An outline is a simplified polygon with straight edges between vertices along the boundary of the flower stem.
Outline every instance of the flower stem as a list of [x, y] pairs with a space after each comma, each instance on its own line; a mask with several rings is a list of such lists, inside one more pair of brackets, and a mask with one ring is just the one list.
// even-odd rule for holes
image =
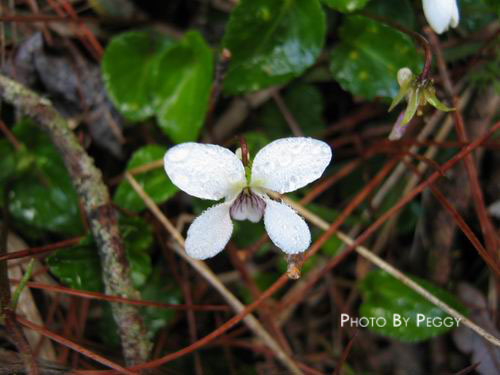
[[245, 168], [248, 167], [249, 163], [248, 154], [249, 156], [248, 146], [244, 137], [242, 136], [239, 137], [239, 138], [242, 155], [242, 162]]

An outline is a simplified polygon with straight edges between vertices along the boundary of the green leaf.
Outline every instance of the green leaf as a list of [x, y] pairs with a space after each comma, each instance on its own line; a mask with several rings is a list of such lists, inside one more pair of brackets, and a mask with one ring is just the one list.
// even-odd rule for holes
[[[445, 333], [457, 325], [455, 321], [447, 314], [402, 283], [383, 271], [378, 270], [370, 272], [360, 284], [363, 301], [360, 307], [360, 316], [370, 318], [385, 318], [387, 323], [384, 327], [371, 323], [367, 328], [377, 333], [404, 341], [411, 342], [423, 341], [435, 336]], [[452, 307], [463, 313], [466, 311], [464, 307], [454, 296], [426, 281], [412, 276], [412, 279], [438, 298]], [[403, 318], [409, 318], [407, 325], [403, 324], [397, 326], [394, 322], [394, 314], [398, 314]], [[427, 324], [427, 319], [417, 324], [418, 314], [426, 318], [434, 319], [435, 324]], [[443, 325], [438, 326], [438, 321], [442, 322], [445, 317], [450, 324], [453, 320], [453, 326], [447, 327]]]
[[102, 75], [108, 94], [119, 111], [130, 121], [141, 121], [153, 115], [155, 110], [153, 103], [155, 97], [153, 90], [156, 78], [154, 74], [157, 70], [158, 61], [173, 44], [171, 40], [157, 33], [142, 31], [131, 31], [119, 35], [113, 38], [106, 48], [102, 62]]
[[[31, 235], [35, 237], [45, 231], [66, 235], [75, 236], [83, 233], [78, 198], [62, 160], [49, 138], [40, 130], [28, 121], [22, 121], [13, 128], [13, 132], [17, 139], [25, 145], [26, 149], [20, 152], [16, 152], [17, 170], [25, 172], [14, 181], [9, 196], [9, 210], [16, 224], [26, 228]], [[8, 163], [10, 158], [6, 158]]]
[[154, 103], [159, 124], [164, 133], [170, 137], [174, 142], [178, 143], [196, 140], [204, 121], [209, 102], [212, 81], [213, 69], [212, 52], [198, 32], [187, 32], [183, 39], [165, 53], [159, 62], [155, 77], [156, 84], [154, 89], [155, 95]]
[[103, 287], [100, 261], [95, 244], [91, 236], [87, 236], [77, 245], [67, 249], [62, 249], [51, 255], [47, 259], [47, 263], [50, 271], [55, 275], [65, 284], [71, 288], [75, 289], [91, 291], [102, 291]]
[[[134, 176], [137, 181], [143, 188], [148, 195], [152, 198], [155, 203], [160, 204], [166, 201], [176, 193], [177, 189], [169, 179], [162, 168], [157, 168], [147, 172], [138, 174]], [[113, 200], [119, 206], [132, 211], [138, 211], [143, 210], [145, 206], [143, 201], [127, 181], [123, 180], [119, 185], [114, 195]], [[134, 152], [127, 165], [127, 170], [133, 169], [152, 162], [162, 159], [166, 151], [166, 147], [158, 145], [147, 145]]]
[[[283, 99], [287, 107], [299, 125], [306, 136], [318, 136], [325, 128], [325, 123], [323, 119], [323, 113], [324, 109], [323, 102], [323, 96], [316, 86], [304, 83], [298, 83], [290, 86], [283, 95]], [[283, 116], [274, 102], [267, 102], [259, 112], [258, 123], [264, 127], [267, 135], [272, 139], [290, 136], [291, 130]]]
[[128, 217], [122, 216], [120, 219], [120, 232], [122, 236], [127, 256], [129, 261], [132, 280], [136, 288], [143, 286], [150, 275], [152, 271], [151, 257], [149, 256], [150, 249], [154, 241], [152, 229], [150, 225], [145, 222], [141, 217]]
[[301, 74], [315, 62], [322, 48], [325, 35], [325, 17], [318, 0], [241, 0], [232, 13], [224, 37], [223, 46], [231, 51], [232, 56], [224, 85], [226, 92], [233, 94], [257, 90], [273, 85], [282, 84]]
[[363, 16], [347, 16], [340, 30], [340, 45], [332, 51], [330, 68], [335, 79], [339, 82], [343, 89], [354, 95], [371, 99], [377, 96], [388, 97], [392, 98], [398, 93], [397, 72], [401, 67], [409, 67], [413, 72], [418, 72], [421, 65], [421, 58], [417, 53], [415, 45], [408, 36], [383, 24]]
[[364, 8], [369, 1], [370, 0], [322, 0], [325, 4], [332, 8], [341, 12], [348, 13]]

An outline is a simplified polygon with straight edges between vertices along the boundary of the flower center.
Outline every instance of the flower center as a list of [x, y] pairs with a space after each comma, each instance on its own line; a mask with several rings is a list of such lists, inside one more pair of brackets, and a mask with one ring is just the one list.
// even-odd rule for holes
[[251, 189], [247, 187], [242, 190], [242, 191], [232, 204], [230, 208], [230, 213], [231, 217], [235, 220], [248, 220], [255, 223], [260, 221], [264, 213], [266, 205], [265, 201], [261, 197], [254, 193]]

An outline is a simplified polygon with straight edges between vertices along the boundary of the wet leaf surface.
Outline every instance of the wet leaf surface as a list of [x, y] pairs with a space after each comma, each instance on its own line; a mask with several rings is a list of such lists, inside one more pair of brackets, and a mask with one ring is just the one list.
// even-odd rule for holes
[[225, 90], [229, 93], [234, 94], [262, 89], [271, 85], [281, 84], [286, 82], [302, 73], [315, 62], [323, 45], [325, 34], [325, 18], [318, 0], [301, 1], [297, 0], [281, 0], [277, 1], [257, 0], [242, 0], [232, 13], [224, 36], [223, 45], [231, 51], [232, 57], [225, 83]]
[[330, 68], [334, 77], [344, 89], [356, 96], [372, 99], [377, 96], [386, 97], [392, 97], [396, 95], [399, 89], [396, 79], [397, 71], [403, 67], [408, 67], [413, 71], [418, 71], [421, 64], [421, 57], [417, 54], [414, 42], [406, 35], [381, 23], [362, 16], [347, 16], [340, 30], [341, 44], [332, 50]]
[[[385, 336], [396, 338], [402, 341], [415, 342], [423, 341], [435, 336], [445, 333], [457, 326], [453, 318], [393, 277], [382, 271], [378, 270], [370, 272], [362, 281], [360, 287], [363, 300], [359, 310], [360, 317], [385, 319], [386, 324], [369, 324], [367, 329]], [[425, 280], [413, 277], [413, 280], [444, 302], [461, 312], [465, 312], [465, 308], [453, 295]], [[407, 324], [394, 323], [394, 314], [399, 314], [402, 318], [409, 319]], [[450, 326], [446, 327], [443, 323], [446, 317]], [[419, 322], [419, 315], [425, 319]]]

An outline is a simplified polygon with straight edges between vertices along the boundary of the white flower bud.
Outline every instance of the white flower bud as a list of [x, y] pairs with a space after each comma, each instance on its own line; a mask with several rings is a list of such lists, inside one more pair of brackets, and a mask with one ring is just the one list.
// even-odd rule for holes
[[456, 0], [423, 0], [423, 8], [426, 19], [432, 28], [436, 33], [440, 34], [449, 29], [449, 27], [456, 27], [459, 22], [459, 12]]
[[409, 79], [410, 79], [413, 77], [413, 73], [412, 72], [408, 67], [400, 68], [397, 74], [397, 80], [400, 87], [407, 83]]

